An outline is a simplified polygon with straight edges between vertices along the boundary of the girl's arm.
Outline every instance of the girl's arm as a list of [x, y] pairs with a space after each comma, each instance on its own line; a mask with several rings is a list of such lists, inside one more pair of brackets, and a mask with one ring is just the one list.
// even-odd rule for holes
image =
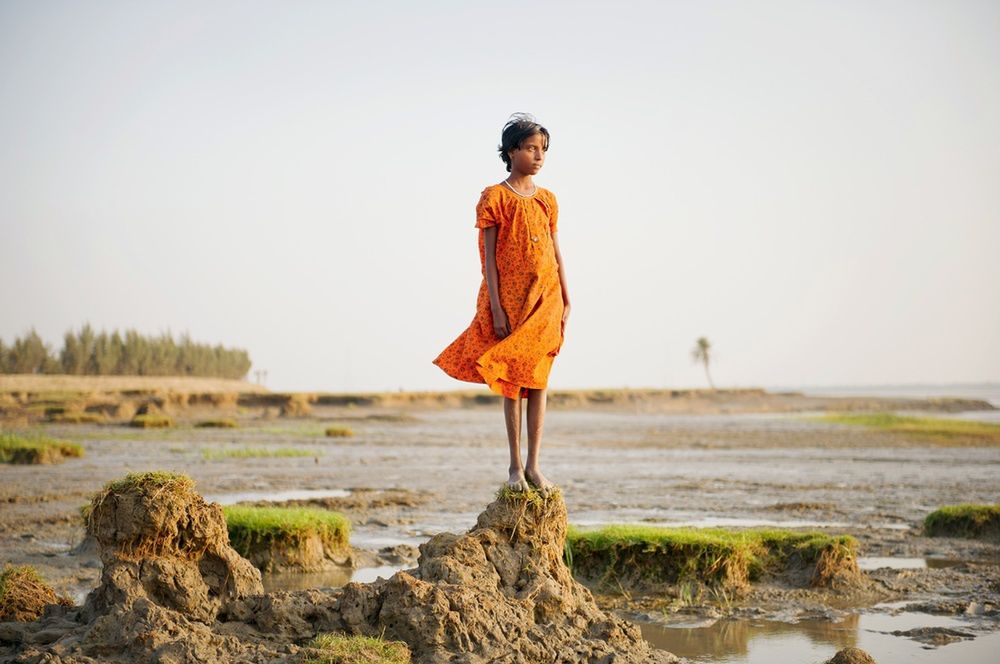
[[564, 262], [560, 252], [558, 241], [558, 232], [552, 234], [552, 239], [558, 267], [558, 272], [560, 280], [564, 310], [562, 318], [562, 324], [564, 330], [570, 311], [570, 301], [568, 293], [568, 287], [565, 275], [564, 266]]
[[485, 275], [489, 294], [494, 330], [497, 337], [501, 339], [510, 334], [508, 319], [500, 303], [498, 281], [498, 273], [496, 263], [497, 226], [489, 226], [484, 229], [485, 267]]

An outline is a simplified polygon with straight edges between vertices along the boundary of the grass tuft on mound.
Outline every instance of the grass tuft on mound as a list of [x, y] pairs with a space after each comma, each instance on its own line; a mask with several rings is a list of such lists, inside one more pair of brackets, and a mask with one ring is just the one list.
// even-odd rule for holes
[[344, 426], [332, 426], [325, 429], [325, 436], [330, 437], [350, 437], [354, 436], [354, 432], [351, 428]]
[[275, 507], [223, 506], [231, 544], [242, 556], [249, 558], [259, 545], [295, 547], [308, 538], [317, 537], [331, 550], [343, 550], [349, 546], [350, 522], [344, 515], [337, 512], [311, 507]]
[[321, 455], [321, 452], [297, 448], [262, 448], [244, 447], [229, 449], [202, 449], [202, 455], [205, 460], [217, 460], [235, 458], [241, 459], [246, 458], [273, 458], [296, 457], [315, 457]]
[[205, 420], [195, 424], [195, 428], [238, 428], [238, 424], [234, 419], [228, 418], [221, 419]]
[[567, 536], [566, 561], [574, 567], [574, 573], [601, 583], [628, 581], [631, 585], [687, 583], [694, 582], [731, 590], [745, 590], [751, 581], [767, 576], [811, 569], [809, 584], [815, 586], [831, 586], [843, 580], [853, 580], [859, 576], [856, 557], [857, 543], [852, 536], [776, 529], [753, 529], [737, 531], [715, 528], [668, 528], [639, 525], [613, 525], [587, 532], [570, 525]]
[[942, 445], [1000, 445], [1000, 424], [967, 420], [925, 417], [903, 416], [892, 413], [835, 413], [807, 419], [820, 421], [863, 426]]
[[47, 604], [73, 605], [68, 599], [58, 597], [53, 590], [33, 567], [26, 565], [14, 566], [8, 564], [0, 575], [0, 622], [19, 621], [32, 621], [40, 618]]
[[495, 495], [495, 499], [516, 502], [525, 502], [536, 506], [540, 506], [545, 503], [547, 499], [552, 499], [561, 495], [561, 490], [557, 485], [550, 493], [548, 497], [542, 494], [537, 488], [533, 487], [527, 491], [515, 490], [505, 483], [497, 491]]
[[925, 517], [924, 524], [925, 535], [932, 537], [954, 537], [984, 539], [1000, 539], [1000, 504], [993, 504], [989, 505], [967, 503], [941, 507]]
[[133, 417], [129, 424], [133, 427], [144, 428], [170, 428], [174, 426], [173, 418], [162, 414], [146, 413], [148, 414], [138, 414]]
[[322, 655], [306, 659], [304, 664], [409, 664], [411, 660], [411, 653], [407, 644], [401, 641], [386, 641], [379, 637], [328, 633], [318, 635], [307, 647], [322, 651]]
[[66, 457], [82, 457], [84, 453], [83, 446], [67, 441], [54, 439], [39, 435], [27, 437], [8, 432], [0, 433], [0, 462], [16, 464], [38, 464], [61, 463]]
[[94, 499], [93, 504], [99, 503], [101, 498], [110, 493], [136, 492], [146, 496], [152, 493], [168, 492], [181, 494], [185, 494], [194, 490], [194, 483], [192, 479], [185, 475], [167, 471], [130, 472], [123, 477], [106, 483], [105, 487]]

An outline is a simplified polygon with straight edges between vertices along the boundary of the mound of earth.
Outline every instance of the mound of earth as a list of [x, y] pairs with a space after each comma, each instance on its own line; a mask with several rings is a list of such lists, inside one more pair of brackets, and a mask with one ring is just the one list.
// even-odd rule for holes
[[48, 604], [73, 605], [70, 600], [57, 596], [53, 589], [42, 579], [34, 568], [27, 566], [8, 566], [0, 574], [0, 621], [11, 621], [22, 622], [35, 620], [42, 616], [45, 608]]
[[312, 649], [305, 644], [325, 632], [374, 636], [407, 642], [417, 664], [515, 662], [658, 664], [678, 662], [672, 654], [651, 648], [635, 625], [599, 610], [590, 592], [574, 580], [562, 557], [567, 525], [566, 507], [560, 495], [517, 494], [495, 500], [479, 515], [476, 525], [464, 534], [439, 533], [421, 546], [417, 567], [368, 584], [350, 583], [338, 590], [262, 593], [259, 572], [229, 547], [223, 515], [218, 505], [205, 503], [189, 483], [175, 479], [122, 482], [95, 498], [88, 527], [100, 547], [104, 568], [101, 583], [81, 607], [47, 606], [45, 616], [32, 623], [0, 623], [0, 661], [80, 663], [101, 662], [302, 662]]

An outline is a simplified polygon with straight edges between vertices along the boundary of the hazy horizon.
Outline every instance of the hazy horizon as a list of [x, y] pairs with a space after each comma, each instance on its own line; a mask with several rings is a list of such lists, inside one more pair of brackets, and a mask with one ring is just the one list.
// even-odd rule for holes
[[689, 350], [701, 335], [714, 343], [713, 380], [718, 387], [992, 384], [1000, 382], [1000, 49], [1000, 5], [989, 2], [739, 2], [509, 3], [502, 7], [458, 2], [340, 4], [321, 3], [7, 2], [0, 4], [0, 167], [6, 190], [0, 201], [0, 336], [7, 344], [33, 327], [56, 350], [65, 332], [88, 321], [96, 329], [191, 335], [194, 341], [246, 349], [271, 389], [310, 391], [451, 390], [477, 387], [448, 378], [430, 362], [472, 319], [480, 278], [473, 208], [483, 187], [507, 175], [495, 152], [500, 129], [512, 111], [532, 112], [553, 134], [546, 164], [535, 180], [555, 193], [560, 205], [559, 238], [573, 307], [562, 351], [553, 366], [550, 388], [708, 386]]

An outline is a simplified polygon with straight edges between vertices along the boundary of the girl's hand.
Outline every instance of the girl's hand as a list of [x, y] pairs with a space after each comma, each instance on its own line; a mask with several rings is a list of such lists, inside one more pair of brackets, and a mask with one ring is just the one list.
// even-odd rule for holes
[[502, 307], [499, 306], [493, 309], [493, 321], [494, 333], [499, 339], [503, 339], [510, 334], [510, 329], [508, 319]]
[[561, 321], [561, 332], [564, 336], [565, 326], [567, 321], [570, 313], [570, 305], [567, 301], [564, 305], [564, 309]]

